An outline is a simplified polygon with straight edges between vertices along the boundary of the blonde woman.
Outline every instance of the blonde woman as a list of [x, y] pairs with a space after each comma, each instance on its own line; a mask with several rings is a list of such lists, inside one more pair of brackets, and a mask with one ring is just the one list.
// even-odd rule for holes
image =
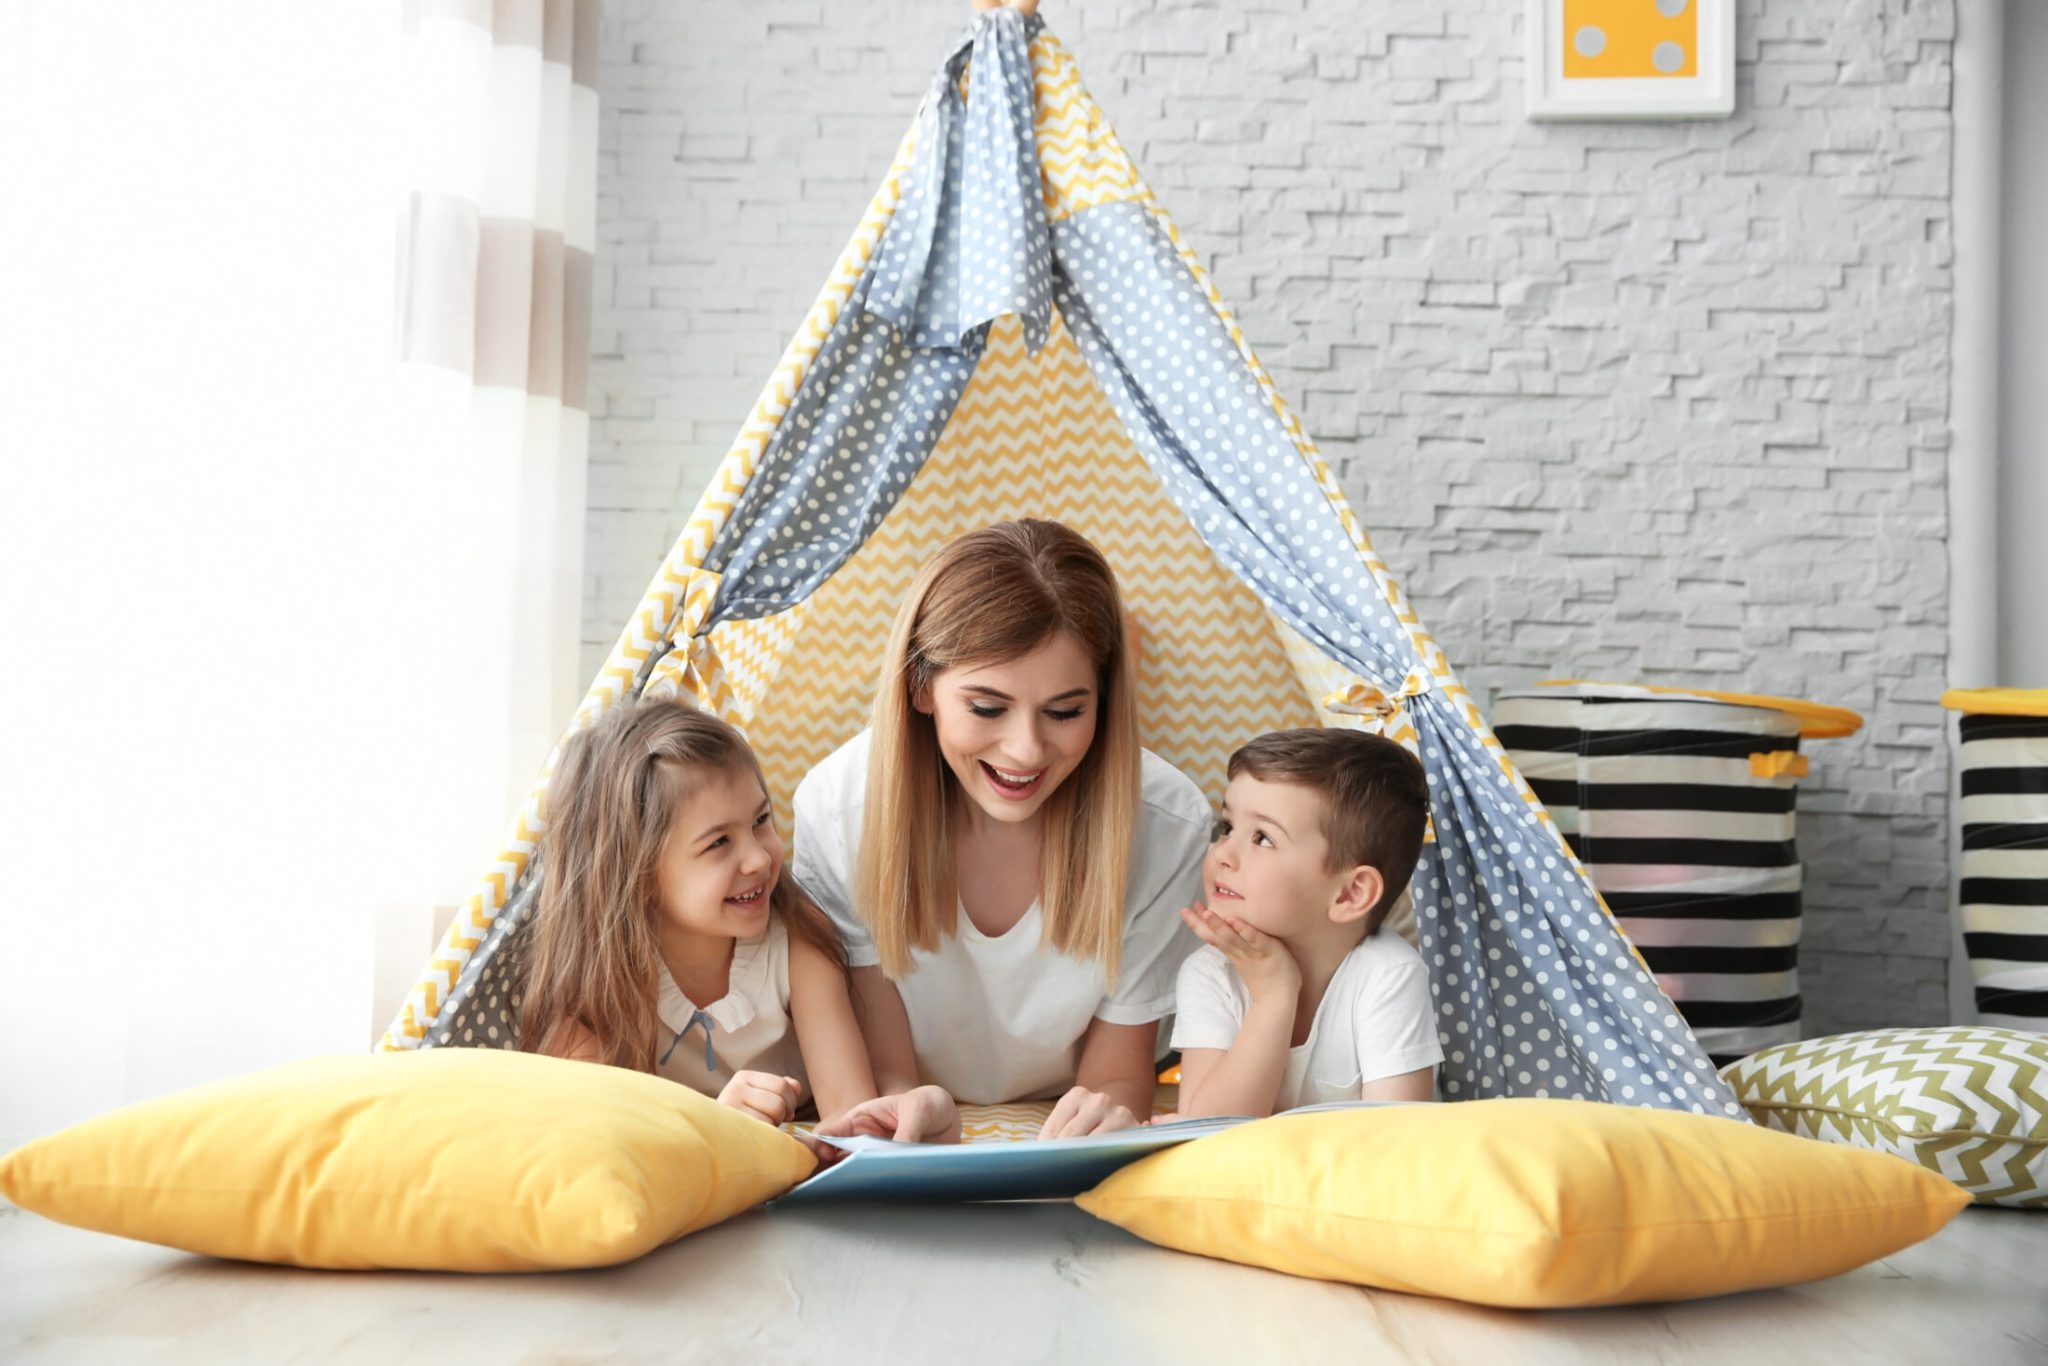
[[1139, 745], [1123, 610], [1113, 571], [1092, 543], [1059, 523], [1027, 520], [998, 524], [953, 540], [922, 568], [898, 612], [886, 649], [870, 727], [813, 769], [796, 790], [797, 876], [833, 920], [845, 947], [880, 1099], [858, 1108], [835, 1128], [912, 1134], [924, 1128], [922, 1082], [972, 1104], [1058, 1098], [1041, 1136], [1063, 1137], [1134, 1125], [1151, 1115], [1159, 1020], [1171, 1013], [1178, 965], [1196, 946], [1179, 913], [1196, 898], [1213, 814], [1193, 781]]

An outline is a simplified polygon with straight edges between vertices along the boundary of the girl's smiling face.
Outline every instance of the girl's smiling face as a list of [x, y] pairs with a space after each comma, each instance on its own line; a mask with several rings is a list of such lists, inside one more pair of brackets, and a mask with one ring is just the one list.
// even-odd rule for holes
[[932, 716], [939, 749], [967, 798], [988, 818], [1007, 823], [1029, 822], [1087, 754], [1096, 733], [1099, 695], [1096, 665], [1078, 640], [1063, 630], [1033, 652], [1006, 662], [942, 669], [915, 706]]
[[662, 929], [717, 938], [746, 939], [757, 937], [766, 928], [771, 893], [781, 872], [785, 850], [773, 821], [771, 804], [756, 774], [745, 767], [706, 774], [679, 807], [657, 861], [656, 880]]

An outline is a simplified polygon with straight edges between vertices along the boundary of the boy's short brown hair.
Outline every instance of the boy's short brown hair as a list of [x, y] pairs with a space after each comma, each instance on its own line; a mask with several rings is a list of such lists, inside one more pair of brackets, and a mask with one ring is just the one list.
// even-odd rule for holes
[[1232, 753], [1227, 774], [1309, 788], [1322, 798], [1320, 829], [1328, 847], [1328, 868], [1331, 872], [1363, 864], [1377, 869], [1385, 890], [1367, 915], [1366, 934], [1374, 933], [1410, 881], [1421, 850], [1428, 814], [1428, 781], [1421, 762], [1403, 746], [1374, 734], [1342, 728], [1306, 728], [1264, 733]]

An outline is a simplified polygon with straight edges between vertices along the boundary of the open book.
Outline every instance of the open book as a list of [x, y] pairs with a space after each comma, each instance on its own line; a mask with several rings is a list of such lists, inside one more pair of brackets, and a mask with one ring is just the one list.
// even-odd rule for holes
[[[836, 1203], [940, 1203], [1071, 1198], [1088, 1190], [1120, 1168], [1155, 1151], [1255, 1121], [1246, 1116], [1183, 1119], [1077, 1138], [926, 1145], [875, 1138], [806, 1136], [844, 1150], [848, 1156], [810, 1177], [774, 1202], [775, 1206]], [[1286, 1114], [1343, 1109], [1368, 1109], [1395, 1102], [1356, 1101], [1305, 1107]]]

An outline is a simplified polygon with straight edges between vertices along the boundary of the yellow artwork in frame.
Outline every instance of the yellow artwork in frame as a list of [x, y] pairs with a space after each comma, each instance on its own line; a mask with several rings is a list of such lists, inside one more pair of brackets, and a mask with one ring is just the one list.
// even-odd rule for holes
[[1691, 0], [1563, 0], [1563, 68], [1565, 79], [1682, 78], [1697, 74], [1699, 5]]
[[1527, 110], [1531, 119], [1614, 119], [1726, 117], [1734, 106], [1734, 0], [1526, 0]]

